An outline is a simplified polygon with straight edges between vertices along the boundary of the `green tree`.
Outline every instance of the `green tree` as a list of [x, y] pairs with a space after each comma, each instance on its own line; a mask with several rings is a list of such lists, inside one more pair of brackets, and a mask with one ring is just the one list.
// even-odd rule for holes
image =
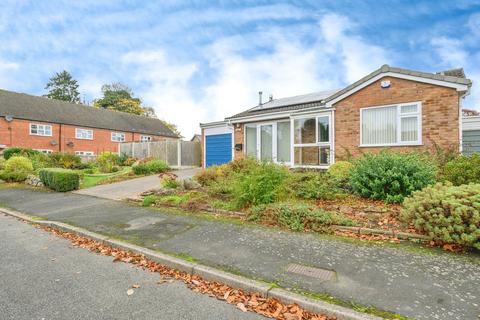
[[123, 84], [119, 83], [113, 83], [111, 84], [107, 84], [102, 86], [102, 91], [103, 97], [94, 101], [94, 107], [136, 114], [141, 115], [145, 112], [141, 106], [141, 100], [138, 98], [134, 98], [132, 90], [127, 86]]
[[80, 103], [80, 94], [78, 90], [79, 84], [78, 86], [77, 80], [73, 79], [70, 73], [64, 70], [63, 72], [57, 73], [52, 77], [49, 80], [45, 88], [49, 92], [43, 96], [53, 99], [59, 100], [76, 103]]

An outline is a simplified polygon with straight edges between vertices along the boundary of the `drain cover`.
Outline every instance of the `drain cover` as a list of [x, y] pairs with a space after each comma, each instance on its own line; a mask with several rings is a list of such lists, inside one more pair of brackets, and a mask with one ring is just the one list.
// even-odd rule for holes
[[334, 271], [318, 268], [311, 267], [295, 264], [289, 264], [286, 270], [289, 272], [297, 274], [311, 277], [319, 279], [325, 281], [334, 280], [336, 275]]

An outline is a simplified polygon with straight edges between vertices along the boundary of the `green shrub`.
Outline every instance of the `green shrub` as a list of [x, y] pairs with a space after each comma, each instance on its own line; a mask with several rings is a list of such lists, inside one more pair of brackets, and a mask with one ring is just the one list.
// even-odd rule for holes
[[118, 154], [112, 152], [106, 151], [107, 152], [102, 152], [96, 159], [96, 163], [100, 171], [104, 173], [108, 173], [112, 172], [112, 168], [119, 163], [119, 158]]
[[452, 186], [451, 183], [441, 184], [439, 183], [434, 186], [430, 186], [420, 191], [414, 192], [410, 197], [405, 199], [401, 215], [402, 219], [407, 222], [412, 223], [417, 230], [425, 233], [433, 239], [464, 246], [474, 247], [480, 250], [480, 184], [472, 184], [457, 186]]
[[161, 184], [163, 188], [170, 189], [175, 189], [179, 187], [180, 185], [179, 181], [177, 181], [174, 177], [166, 175], [161, 180]]
[[81, 158], [78, 156], [72, 153], [62, 152], [55, 152], [57, 153], [52, 153], [48, 155], [50, 159], [53, 166], [62, 168], [69, 169], [73, 168], [74, 165], [77, 165], [81, 163]]
[[33, 154], [28, 157], [32, 162], [34, 170], [36, 170], [47, 167], [52, 167], [53, 165], [51, 160], [47, 154], [41, 153], [37, 153], [39, 154]]
[[161, 160], [151, 160], [146, 163], [149, 169], [150, 173], [160, 173], [165, 172], [169, 170], [169, 167], [167, 163]]
[[353, 189], [356, 193], [363, 197], [381, 200], [391, 203], [401, 203], [405, 197], [409, 196], [414, 191], [419, 190], [428, 185], [435, 183], [436, 179], [437, 170], [436, 166], [425, 157], [414, 153], [405, 154], [383, 151], [378, 154], [372, 154], [368, 153], [364, 154], [355, 162], [351, 173], [350, 182]]
[[74, 164], [72, 167], [72, 169], [79, 170], [92, 169], [92, 167], [91, 163], [86, 162], [82, 162], [78, 164]]
[[204, 186], [208, 186], [222, 179], [226, 176], [226, 170], [227, 166], [226, 165], [223, 165], [219, 166], [211, 166], [202, 170], [199, 172], [195, 174], [194, 178], [200, 185]]
[[9, 182], [21, 182], [25, 180], [29, 174], [28, 172], [22, 171], [18, 171], [8, 172], [4, 170], [1, 170], [0, 173], [0, 179]]
[[0, 170], [4, 170], [4, 168], [6, 160], [4, 158], [0, 158]]
[[327, 200], [336, 198], [337, 195], [343, 191], [338, 186], [338, 182], [334, 180], [328, 175], [322, 172], [293, 172], [285, 184], [285, 189], [287, 193], [302, 199], [323, 199]]
[[137, 164], [132, 166], [132, 171], [137, 175], [145, 175], [150, 173], [150, 168], [146, 165], [148, 164], [142, 163]]
[[78, 189], [80, 182], [80, 175], [76, 172], [68, 169], [56, 168], [47, 168], [39, 170], [39, 176], [44, 185], [58, 192], [64, 192]]
[[33, 172], [33, 168], [32, 161], [29, 159], [25, 157], [21, 156], [11, 156], [5, 163], [4, 170], [7, 172]]
[[303, 203], [293, 203], [281, 202], [279, 203], [256, 206], [250, 209], [247, 217], [249, 220], [258, 221], [271, 225], [277, 225], [295, 231], [302, 231], [306, 230], [317, 231], [326, 231], [330, 225], [346, 225], [350, 226], [355, 225], [353, 221], [339, 214], [330, 213], [322, 209], [319, 209], [311, 205]]
[[28, 148], [11, 147], [13, 148], [8, 148], [3, 151], [3, 155], [5, 160], [7, 160], [13, 156], [20, 156], [29, 157], [36, 154], [40, 154], [42, 152]]
[[158, 197], [154, 195], [150, 195], [148, 196], [147, 196], [143, 199], [142, 206], [147, 207], [151, 206], [151, 205], [155, 204], [157, 198]]
[[339, 181], [347, 181], [349, 180], [351, 171], [353, 167], [353, 163], [346, 161], [337, 161], [329, 167], [328, 171], [328, 174]]
[[232, 179], [233, 194], [234, 200], [238, 208], [246, 207], [246, 206], [272, 203], [278, 200], [283, 187], [283, 183], [290, 173], [286, 167], [270, 163], [261, 163], [256, 165], [249, 170], [237, 173]]
[[470, 156], [460, 156], [453, 160], [447, 163], [444, 168], [444, 179], [451, 182], [456, 186], [464, 184], [473, 183], [480, 183], [480, 153], [476, 153]]

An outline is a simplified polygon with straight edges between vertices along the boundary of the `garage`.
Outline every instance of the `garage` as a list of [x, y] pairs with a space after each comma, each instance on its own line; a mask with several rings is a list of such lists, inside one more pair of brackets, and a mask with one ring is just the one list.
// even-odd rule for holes
[[233, 148], [232, 141], [233, 135], [232, 128], [225, 123], [221, 122], [221, 123], [204, 124], [203, 127], [205, 137], [204, 142], [204, 148], [205, 152], [204, 157], [204, 161], [205, 167], [227, 163], [231, 161], [233, 157]]

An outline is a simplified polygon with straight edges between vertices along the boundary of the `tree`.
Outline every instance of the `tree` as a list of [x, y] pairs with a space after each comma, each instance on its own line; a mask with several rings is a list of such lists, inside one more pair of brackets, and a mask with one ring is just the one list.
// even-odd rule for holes
[[77, 80], [73, 79], [70, 73], [64, 70], [64, 71], [55, 74], [54, 76], [50, 78], [45, 88], [49, 92], [43, 96], [53, 99], [60, 100], [69, 102], [78, 103], [80, 102], [80, 94], [78, 90], [79, 84], [78, 86]]
[[150, 107], [143, 107], [143, 109], [144, 111], [142, 115], [143, 115], [149, 118], [157, 118], [157, 116], [155, 112], [154, 108]]
[[159, 119], [164, 125], [177, 135], [181, 137], [182, 136], [181, 133], [178, 128], [176, 124], [171, 123], [161, 119]]

